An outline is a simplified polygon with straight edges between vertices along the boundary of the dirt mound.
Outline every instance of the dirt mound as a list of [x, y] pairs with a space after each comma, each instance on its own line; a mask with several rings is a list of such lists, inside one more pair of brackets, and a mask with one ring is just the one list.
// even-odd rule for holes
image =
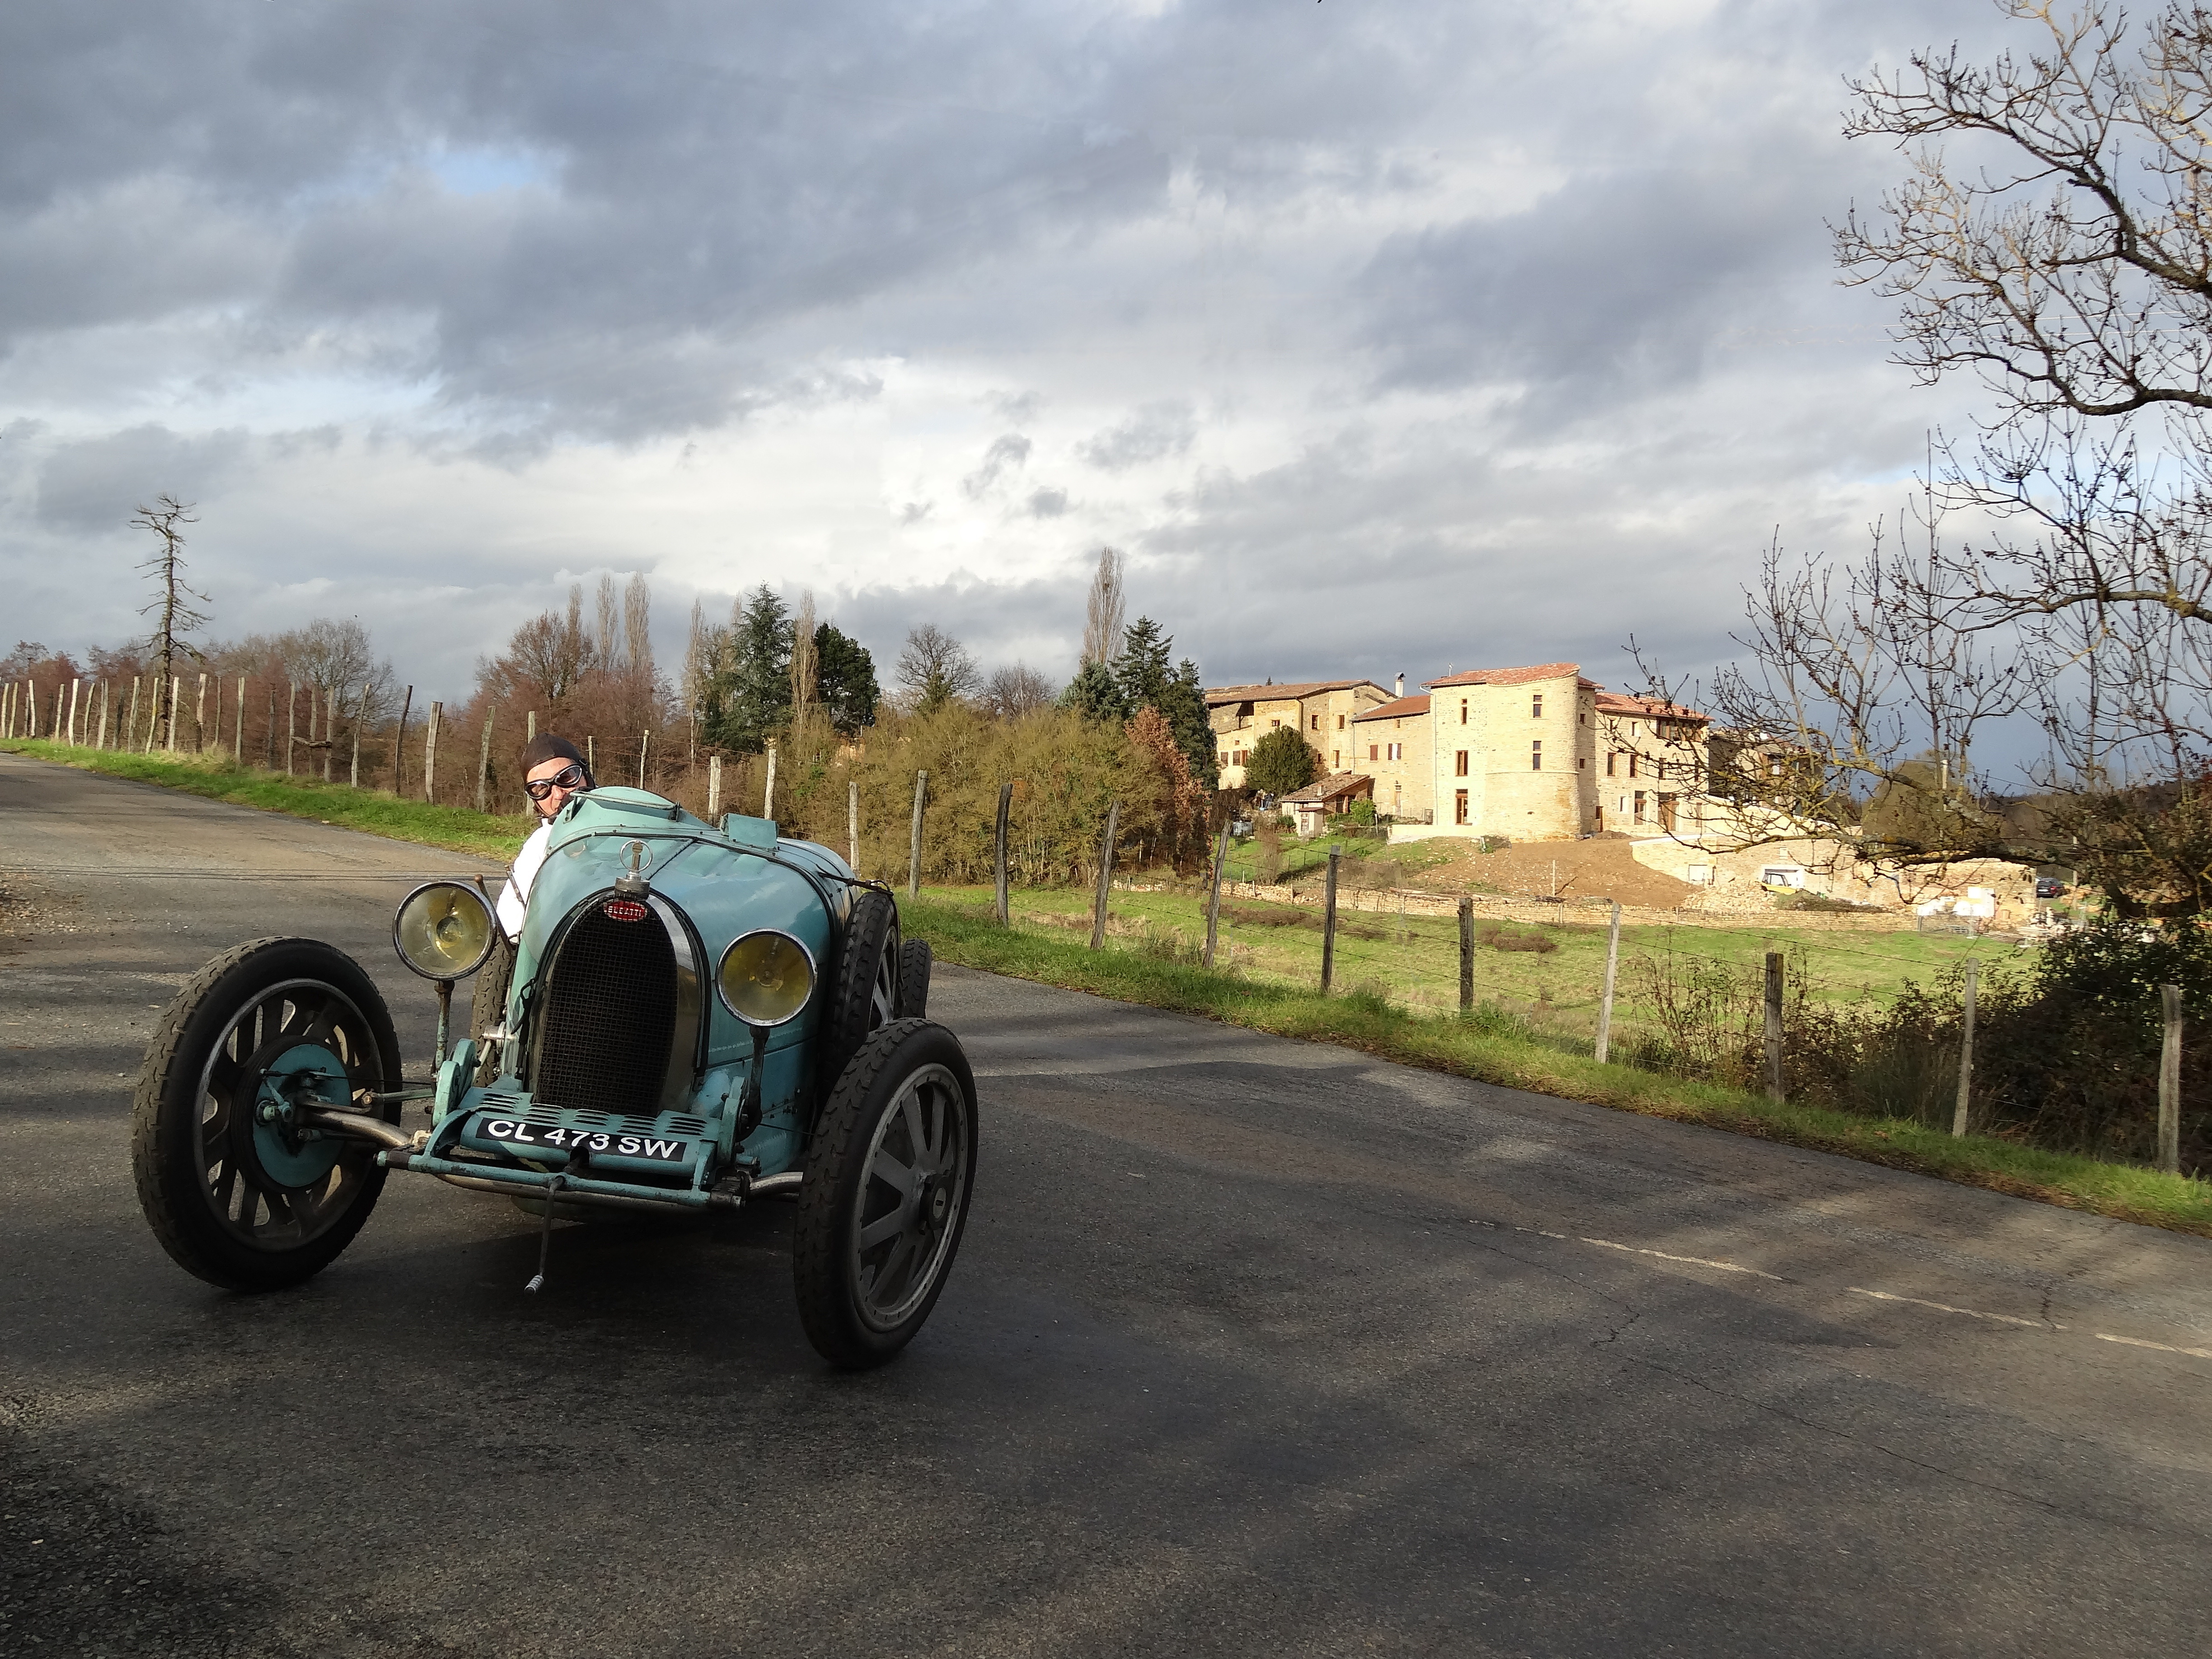
[[1466, 848], [1449, 861], [1422, 870], [1408, 884], [1443, 892], [1494, 891], [1521, 897], [1604, 898], [1641, 908], [1674, 908], [1701, 890], [1670, 876], [1647, 868], [1634, 860], [1630, 842], [1610, 840], [1517, 843], [1486, 854], [1474, 850], [1475, 843], [1441, 838], [1419, 844], [1429, 848]]

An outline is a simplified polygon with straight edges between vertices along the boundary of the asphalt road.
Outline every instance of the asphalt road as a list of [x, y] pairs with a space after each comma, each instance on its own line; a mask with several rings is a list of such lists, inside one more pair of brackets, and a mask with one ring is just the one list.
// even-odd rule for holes
[[2204, 1650], [2212, 1609], [2212, 1245], [1734, 1137], [1501, 1090], [1015, 981], [940, 969], [933, 1008], [968, 1044], [983, 1091], [978, 1208], [934, 1321], [897, 1364], [860, 1378], [826, 1370], [800, 1334], [789, 1289], [788, 1206], [769, 1204], [726, 1224], [562, 1228], [546, 1294], [526, 1299], [535, 1228], [505, 1203], [399, 1176], [349, 1253], [306, 1288], [256, 1298], [217, 1293], [173, 1267], [139, 1218], [127, 1161], [129, 1090], [157, 1011], [204, 960], [241, 938], [307, 933], [355, 952], [387, 991], [410, 1054], [428, 1056], [432, 999], [391, 957], [388, 914], [410, 878], [474, 862], [0, 756], [0, 1651], [10, 1654], [1026, 1655], [2166, 1655]]

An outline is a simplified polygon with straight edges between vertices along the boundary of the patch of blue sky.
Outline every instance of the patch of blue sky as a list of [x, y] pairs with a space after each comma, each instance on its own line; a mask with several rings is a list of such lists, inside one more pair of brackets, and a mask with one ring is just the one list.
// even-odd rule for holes
[[559, 167], [555, 158], [539, 150], [491, 146], [462, 146], [438, 149], [422, 157], [422, 164], [453, 195], [473, 196], [535, 188], [551, 189], [558, 183]]

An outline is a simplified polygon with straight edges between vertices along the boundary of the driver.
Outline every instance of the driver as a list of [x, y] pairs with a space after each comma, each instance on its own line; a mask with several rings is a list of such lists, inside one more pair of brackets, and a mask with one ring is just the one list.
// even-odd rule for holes
[[595, 787], [583, 754], [568, 740], [547, 732], [531, 738], [522, 755], [526, 790], [541, 821], [519, 851], [496, 906], [498, 920], [510, 943], [519, 940], [525, 917], [529, 889], [550, 851], [550, 822], [572, 796]]

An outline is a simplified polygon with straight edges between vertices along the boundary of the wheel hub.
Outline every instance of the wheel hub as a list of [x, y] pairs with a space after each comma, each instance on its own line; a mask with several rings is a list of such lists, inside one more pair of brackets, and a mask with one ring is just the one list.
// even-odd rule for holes
[[311, 1186], [329, 1173], [343, 1152], [343, 1143], [297, 1122], [297, 1108], [307, 1103], [343, 1107], [349, 1103], [350, 1085], [343, 1064], [334, 1053], [317, 1043], [291, 1044], [252, 1068], [260, 1073], [251, 1111], [251, 1152], [254, 1161], [272, 1182], [283, 1188], [297, 1189]]

